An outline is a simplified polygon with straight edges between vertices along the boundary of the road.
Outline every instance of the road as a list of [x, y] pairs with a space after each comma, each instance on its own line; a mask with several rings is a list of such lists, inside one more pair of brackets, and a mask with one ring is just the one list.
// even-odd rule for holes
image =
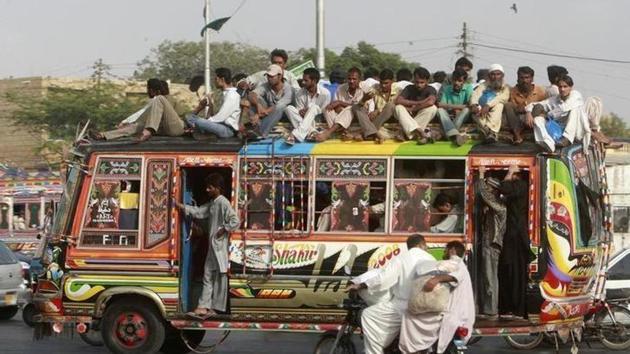
[[[76, 335], [72, 336], [68, 330], [60, 335], [37, 341], [33, 340], [32, 329], [21, 321], [21, 313], [19, 313], [11, 320], [0, 322], [0, 353], [5, 354], [26, 354], [35, 353], [58, 354], [109, 353], [104, 347], [92, 347], [86, 344]], [[319, 335], [301, 333], [241, 332], [233, 332], [227, 339], [214, 353], [227, 354], [252, 354], [256, 353], [293, 354], [312, 353]], [[524, 353], [523, 351], [513, 350], [500, 338], [486, 338], [471, 346], [467, 353], [475, 354]], [[598, 354], [616, 352], [606, 350], [598, 343], [589, 349], [585, 344], [580, 345], [579, 353]], [[556, 353], [552, 347], [543, 343], [540, 347], [528, 352], [551, 354]], [[214, 339], [218, 338], [219, 332], [209, 332], [204, 341], [205, 346], [212, 344]], [[560, 353], [570, 354], [570, 346], [566, 345], [561, 347]], [[362, 347], [359, 342], [357, 349]], [[359, 353], [363, 352], [359, 349]]]

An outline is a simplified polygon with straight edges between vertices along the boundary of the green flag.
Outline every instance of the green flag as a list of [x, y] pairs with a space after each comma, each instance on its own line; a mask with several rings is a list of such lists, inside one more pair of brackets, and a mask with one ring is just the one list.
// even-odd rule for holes
[[215, 20], [209, 23], [202, 28], [201, 32], [201, 36], [203, 37], [206, 30], [206, 29], [210, 29], [214, 30], [218, 32], [222, 27], [231, 17], [224, 17]]

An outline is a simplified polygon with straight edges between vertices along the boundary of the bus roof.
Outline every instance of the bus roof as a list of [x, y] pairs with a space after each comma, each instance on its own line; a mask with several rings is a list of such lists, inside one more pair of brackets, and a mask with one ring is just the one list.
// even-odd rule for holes
[[417, 145], [415, 141], [399, 142], [390, 139], [381, 144], [376, 144], [372, 141], [354, 142], [345, 142], [337, 139], [333, 139], [320, 143], [312, 143], [308, 142], [291, 145], [286, 144], [283, 139], [266, 139], [258, 141], [251, 141], [246, 144], [239, 138], [221, 139], [214, 141], [200, 141], [187, 137], [170, 137], [156, 136], [147, 141], [140, 143], [136, 143], [131, 139], [120, 139], [109, 141], [95, 141], [79, 146], [84, 153], [99, 152], [192, 152], [211, 153], [215, 152], [234, 153], [250, 156], [322, 156], [430, 156], [463, 157], [470, 155], [519, 155], [534, 156], [543, 150], [533, 142], [525, 142], [517, 146], [506, 143], [482, 144], [478, 141], [471, 140], [459, 147], [448, 141], [438, 141], [432, 144]]

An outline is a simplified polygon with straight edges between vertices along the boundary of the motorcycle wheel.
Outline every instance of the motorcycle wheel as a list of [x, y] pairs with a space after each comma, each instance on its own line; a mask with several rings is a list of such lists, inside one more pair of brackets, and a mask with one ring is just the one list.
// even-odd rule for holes
[[605, 309], [597, 313], [595, 317], [595, 325], [601, 339], [602, 344], [607, 348], [613, 350], [625, 350], [630, 348], [630, 310], [622, 306], [616, 305], [611, 305], [610, 310], [615, 319], [614, 324], [610, 315]]
[[350, 336], [344, 336], [340, 339], [335, 348], [333, 348], [336, 338], [337, 334], [332, 332], [328, 333], [325, 333], [318, 342], [315, 347], [314, 354], [356, 354], [356, 349], [354, 344], [352, 341]]
[[522, 350], [529, 350], [537, 347], [542, 341], [544, 337], [544, 332], [535, 333], [520, 335], [515, 335], [507, 336], [503, 337], [504, 339], [512, 348]]

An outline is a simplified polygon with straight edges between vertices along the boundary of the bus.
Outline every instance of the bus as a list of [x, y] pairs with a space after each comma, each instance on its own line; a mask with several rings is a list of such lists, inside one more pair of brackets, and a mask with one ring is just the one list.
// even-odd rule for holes
[[[383, 266], [406, 249], [405, 240], [411, 233], [421, 233], [427, 239], [431, 253], [439, 258], [446, 243], [456, 239], [466, 244], [466, 261], [476, 290], [480, 281], [481, 205], [476, 185], [480, 165], [500, 176], [512, 165], [518, 165], [529, 183], [527, 220], [530, 245], [534, 259], [529, 265], [528, 321], [476, 321], [475, 336], [554, 332], [565, 338], [582, 327], [584, 315], [603, 292], [610, 234], [610, 220], [603, 152], [599, 147], [575, 144], [550, 155], [530, 141], [517, 146], [502, 143], [484, 144], [472, 140], [459, 148], [448, 141], [419, 146], [414, 142], [343, 142], [338, 140], [288, 145], [278, 138], [251, 142], [228, 139], [203, 143], [187, 138], [156, 137], [137, 145], [128, 140], [96, 142], [75, 146], [75, 160], [71, 162], [44, 258], [48, 271], [38, 281], [35, 301], [40, 312], [36, 336], [60, 332], [69, 326], [81, 333], [100, 330], [106, 346], [114, 353], [186, 351], [199, 345], [206, 330], [243, 330], [323, 333], [338, 330], [346, 314], [340, 307], [350, 278]], [[173, 206], [172, 199], [200, 205], [207, 200], [203, 179], [211, 173], [220, 173], [229, 184], [226, 193], [240, 217], [241, 227], [229, 236], [229, 295], [227, 312], [204, 320], [185, 316], [196, 306], [207, 245], [202, 223], [188, 219]], [[441, 217], [431, 205], [439, 193], [449, 195], [459, 214], [458, 223], [448, 232], [432, 232], [433, 219]]]

